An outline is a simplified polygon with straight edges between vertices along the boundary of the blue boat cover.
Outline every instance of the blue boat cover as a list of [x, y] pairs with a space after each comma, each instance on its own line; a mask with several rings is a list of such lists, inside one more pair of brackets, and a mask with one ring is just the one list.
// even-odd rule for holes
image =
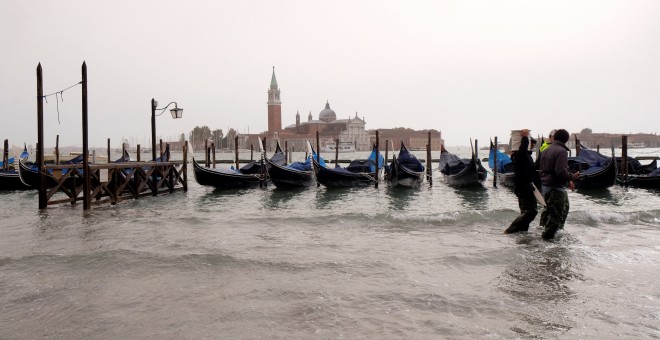
[[[320, 159], [319, 164], [324, 167], [327, 167], [327, 165], [325, 160], [321, 155]], [[317, 154], [313, 150], [311, 158], [312, 157], [313, 157], [315, 161], [317, 158]], [[308, 159], [310, 159], [309, 156]]]
[[[294, 162], [288, 165], [289, 168], [302, 171], [310, 171], [314, 168], [312, 168], [312, 164], [311, 157], [307, 156], [309, 157], [303, 162]], [[321, 160], [321, 164], [325, 165], [325, 162], [322, 157]], [[314, 157], [316, 157], [315, 154]]]
[[29, 156], [29, 154], [27, 150], [26, 144], [24, 144], [24, 149], [20, 156], [21, 159], [27, 159]]
[[[375, 171], [376, 156], [377, 150], [373, 147], [372, 151], [367, 159], [367, 160], [371, 162], [370, 165], [370, 171], [373, 172]], [[378, 168], [380, 169], [383, 167], [384, 163], [384, 158], [382, 154], [383, 153], [378, 152]]]
[[[13, 164], [15, 159], [13, 158], [15, 157], [11, 157], [10, 159], [9, 157], [7, 164]], [[3, 167], [4, 165], [4, 164], [1, 160], [0, 162], [0, 167]]]
[[504, 153], [499, 150], [497, 150], [493, 147], [491, 147], [489, 155], [488, 164], [491, 169], [495, 169], [494, 160], [495, 155], [494, 152], [497, 152], [497, 169], [499, 173], [502, 173], [507, 172], [505, 168], [505, 166], [512, 163], [512, 161], [510, 157]]
[[[588, 149], [582, 147], [579, 156], [569, 158], [569, 164], [579, 164], [579, 168], [574, 170], [579, 170], [581, 174], [586, 175], [596, 172], [609, 165], [612, 160], [610, 157], [605, 156], [601, 154], [596, 151]], [[575, 165], [570, 166], [573, 171]]]

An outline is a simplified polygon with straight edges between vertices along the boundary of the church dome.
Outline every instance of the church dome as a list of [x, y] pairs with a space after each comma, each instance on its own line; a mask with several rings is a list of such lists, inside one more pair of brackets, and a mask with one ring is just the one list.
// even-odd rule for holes
[[326, 102], [326, 106], [325, 107], [319, 114], [319, 120], [326, 122], [330, 122], [336, 120], [336, 115], [335, 111], [330, 108], [329, 102]]

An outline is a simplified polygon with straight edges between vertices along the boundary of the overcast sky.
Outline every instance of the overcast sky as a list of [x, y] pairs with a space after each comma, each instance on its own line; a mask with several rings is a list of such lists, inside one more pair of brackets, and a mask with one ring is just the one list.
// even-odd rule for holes
[[[36, 66], [42, 63], [45, 95], [80, 82], [82, 61], [87, 61], [88, 73], [90, 146], [104, 146], [108, 137], [117, 148], [123, 138], [150, 144], [150, 101], [152, 97], [164, 105], [175, 100], [184, 110], [183, 119], [173, 120], [168, 112], [157, 118], [158, 135], [167, 138], [189, 132], [195, 125], [207, 125], [212, 129], [234, 127], [241, 133], [256, 133], [267, 129], [267, 93], [273, 65], [281, 91], [283, 126], [295, 123], [296, 110], [304, 117], [311, 111], [316, 119], [328, 99], [339, 119], [357, 114], [366, 119], [368, 129], [401, 127], [439, 129], [448, 146], [467, 145], [472, 137], [484, 145], [494, 135], [507, 140], [511, 129], [530, 128], [533, 134], [546, 134], [552, 128], [565, 128], [574, 133], [587, 127], [596, 132], [629, 133], [660, 131], [660, 1], [528, 1], [382, 1], [135, 1], [60, 1], [0, 0], [0, 41], [3, 50], [0, 66], [1, 137], [16, 145], [36, 143]], [[53, 95], [45, 106], [45, 145], [52, 146], [58, 133], [61, 145], [81, 145], [81, 86], [65, 91], [58, 105]]]

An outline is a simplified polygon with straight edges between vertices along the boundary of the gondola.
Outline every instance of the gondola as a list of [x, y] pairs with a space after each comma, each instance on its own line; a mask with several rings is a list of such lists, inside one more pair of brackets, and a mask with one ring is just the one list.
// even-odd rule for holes
[[194, 174], [197, 182], [201, 185], [213, 186], [219, 189], [230, 189], [247, 188], [259, 186], [266, 177], [259, 173], [246, 173], [242, 172], [243, 168], [238, 170], [230, 169], [215, 168], [205, 167], [198, 164], [193, 157]]
[[439, 163], [440, 172], [443, 174], [443, 178], [446, 184], [456, 187], [460, 187], [480, 185], [486, 180], [487, 174], [486, 169], [482, 166], [481, 162], [476, 156], [473, 151], [471, 159], [462, 159], [457, 156], [450, 153], [445, 149], [444, 145], [441, 145], [441, 153]]
[[25, 184], [21, 181], [17, 170], [13, 169], [6, 170], [0, 170], [0, 190], [19, 190], [30, 189], [31, 187]]
[[625, 186], [652, 189], [660, 189], [660, 170], [657, 166], [657, 159], [655, 159], [650, 163], [646, 165], [642, 165], [637, 159], [628, 156], [628, 171], [626, 175], [623, 175], [621, 171], [622, 167], [621, 157], [617, 157], [617, 164], [619, 171], [619, 175], [617, 178], [618, 183]]
[[576, 156], [568, 159], [570, 173], [580, 172], [580, 177], [574, 183], [576, 189], [602, 189], [610, 187], [615, 184], [617, 176], [617, 169], [616, 162], [612, 157], [608, 157], [597, 152], [589, 149], [581, 145], [578, 140], [576, 144]]
[[[27, 150], [24, 151], [19, 162], [18, 170], [16, 172], [16, 176], [19, 180], [25, 189], [34, 189], [38, 188], [39, 182], [39, 174], [36, 163], [27, 162]], [[81, 183], [82, 179], [82, 171], [79, 169], [75, 169], [76, 173], [73, 177], [70, 177], [65, 180], [64, 186], [69, 189], [73, 189], [76, 185]], [[55, 187], [59, 181], [53, 175], [52, 170], [49, 170], [46, 179], [46, 187], [49, 188]], [[83, 162], [83, 155], [81, 154], [69, 160], [59, 163], [64, 165], [69, 164], [77, 164]], [[131, 159], [130, 154], [124, 149], [122, 156], [113, 162], [118, 163], [129, 162]], [[66, 174], [70, 169], [62, 169], [62, 175]]]
[[[39, 179], [40, 175], [38, 169], [37, 164], [33, 163], [28, 163], [26, 159], [20, 159], [18, 171], [21, 181], [25, 184], [34, 188], [39, 188]], [[67, 171], [76, 171], [73, 175], [68, 176], [63, 183], [63, 187], [73, 191], [78, 184], [82, 183], [82, 169], [61, 169], [61, 175], [63, 176], [69, 172]], [[58, 186], [59, 180], [54, 174], [52, 170], [49, 170], [45, 175], [45, 184], [46, 188], [52, 188]], [[59, 163], [63, 165], [72, 164], [77, 164], [83, 162], [83, 155], [81, 154], [70, 160]]]
[[660, 169], [657, 169], [647, 174], [631, 174], [627, 176], [619, 178], [621, 184], [625, 186], [629, 186], [633, 187], [651, 189], [660, 189]]
[[130, 155], [126, 149], [123, 149], [122, 154], [122, 156], [118, 159], [113, 162], [117, 163], [121, 163], [130, 162], [131, 160], [131, 159]]
[[277, 188], [292, 188], [309, 187], [315, 184], [314, 177], [314, 172], [312, 164], [311, 157], [309, 157], [303, 162], [294, 162], [288, 165], [283, 162], [278, 162], [279, 159], [284, 159], [284, 154], [281, 149], [279, 143], [277, 143], [274, 159], [266, 159], [268, 166], [268, 174], [271, 181]]
[[[200, 185], [213, 186], [218, 189], [231, 189], [250, 188], [258, 186], [265, 183], [269, 180], [268, 175], [268, 162], [264, 162], [262, 167], [261, 161], [253, 161], [240, 168], [239, 170], [222, 168], [212, 168], [203, 166], [197, 163], [193, 157], [193, 163], [195, 179]], [[270, 160], [273, 164], [284, 164], [284, 154], [276, 152]], [[260, 144], [260, 149], [263, 149]]]
[[402, 141], [398, 156], [394, 157], [392, 162], [389, 167], [385, 169], [385, 179], [394, 187], [398, 186], [411, 187], [418, 187], [423, 181], [426, 175], [424, 166], [405, 146]]
[[384, 159], [374, 146], [371, 153], [367, 159], [352, 160], [347, 167], [340, 167], [337, 165], [333, 168], [328, 167], [324, 164], [320, 164], [315, 157], [312, 158], [317, 180], [318, 182], [328, 188], [345, 187], [356, 187], [372, 185], [376, 182], [376, 155], [378, 155], [378, 171], [382, 170], [384, 163]]
[[[16, 163], [14, 158], [9, 158], [6, 166], [0, 162], [0, 190], [21, 190], [30, 189], [31, 187], [22, 182], [19, 175], [18, 171], [16, 167]], [[24, 146], [24, 150], [20, 156], [20, 159], [27, 159], [29, 156], [26, 146]]]

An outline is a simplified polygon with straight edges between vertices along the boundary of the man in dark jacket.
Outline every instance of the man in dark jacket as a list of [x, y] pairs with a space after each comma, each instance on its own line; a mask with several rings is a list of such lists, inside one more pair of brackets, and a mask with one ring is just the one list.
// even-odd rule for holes
[[572, 174], [568, 171], [568, 149], [565, 144], [569, 138], [569, 133], [564, 129], [560, 129], [555, 132], [553, 143], [545, 150], [541, 154], [540, 166], [542, 186], [542, 190], [547, 206], [543, 214], [547, 216], [547, 220], [542, 216], [541, 220], [545, 229], [542, 235], [543, 239], [553, 239], [558, 229], [562, 228], [568, 214], [569, 206], [568, 196], [566, 190], [567, 183], [572, 191], [574, 187], [572, 180], [579, 179], [579, 172]]
[[528, 150], [530, 141], [529, 135], [530, 130], [524, 129], [520, 131], [521, 142], [517, 149], [513, 151], [512, 157], [512, 161], [514, 165], [514, 192], [518, 198], [519, 206], [521, 213], [503, 233], [507, 234], [528, 230], [530, 224], [534, 219], [537, 214], [537, 203], [533, 193], [532, 185], [535, 174], [535, 169], [534, 162]]

